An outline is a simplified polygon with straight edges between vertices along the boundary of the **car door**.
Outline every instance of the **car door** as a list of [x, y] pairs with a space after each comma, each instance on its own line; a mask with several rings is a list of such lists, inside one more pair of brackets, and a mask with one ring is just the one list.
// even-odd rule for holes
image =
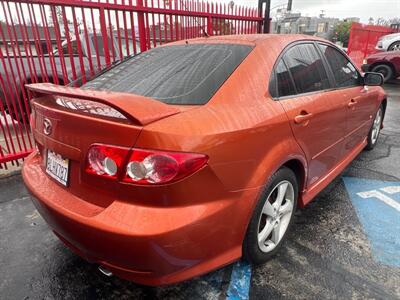
[[344, 148], [345, 154], [349, 154], [355, 147], [364, 141], [370, 129], [372, 120], [377, 109], [375, 100], [378, 92], [375, 88], [364, 87], [361, 76], [349, 59], [343, 53], [331, 46], [323, 43], [317, 43], [322, 54], [326, 59], [328, 65], [333, 75], [335, 82], [336, 90], [341, 93], [347, 102], [347, 108], [346, 112], [347, 116]]
[[308, 161], [308, 173], [307, 186], [314, 184], [328, 174], [336, 165], [343, 155], [343, 143], [346, 126], [346, 116], [347, 102], [341, 97], [331, 90], [332, 81], [329, 77], [322, 58], [315, 45], [311, 42], [297, 44], [286, 50], [281, 59], [276, 66], [277, 92], [279, 96], [279, 100], [287, 115], [295, 138], [305, 154]]

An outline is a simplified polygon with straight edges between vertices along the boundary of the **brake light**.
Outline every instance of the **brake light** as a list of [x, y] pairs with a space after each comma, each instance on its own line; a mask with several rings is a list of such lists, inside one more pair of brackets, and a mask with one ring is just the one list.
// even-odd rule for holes
[[134, 149], [132, 154], [127, 164], [126, 175], [123, 181], [139, 184], [161, 184], [176, 181], [192, 174], [204, 166], [208, 160], [208, 156], [201, 154], [174, 152], [158, 151], [139, 149]]
[[86, 167], [85, 169], [87, 173], [98, 175], [109, 178], [116, 179], [118, 172], [122, 167], [123, 162], [127, 155], [130, 149], [120, 147], [110, 146], [97, 144], [91, 146], [88, 152], [87, 156]]
[[[146, 185], [162, 184], [176, 181], [192, 174], [204, 166], [208, 160], [208, 156], [201, 154], [163, 151], [140, 149], [131, 149], [107, 145], [95, 144], [90, 147], [87, 156], [85, 170], [87, 173], [111, 179], [117, 179], [120, 173], [123, 182]], [[129, 153], [131, 153], [129, 159], [127, 159]]]

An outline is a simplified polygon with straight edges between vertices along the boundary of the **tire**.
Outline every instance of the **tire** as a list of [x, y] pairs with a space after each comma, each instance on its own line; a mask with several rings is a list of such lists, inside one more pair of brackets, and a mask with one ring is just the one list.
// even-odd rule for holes
[[376, 114], [367, 138], [367, 146], [364, 148], [367, 150], [372, 150], [376, 146], [379, 136], [380, 133], [383, 120], [384, 114], [383, 106], [381, 105], [378, 110]]
[[400, 41], [397, 41], [395, 42], [389, 46], [388, 51], [400, 51]]
[[[278, 251], [285, 239], [287, 233], [290, 229], [297, 205], [298, 191], [298, 185], [296, 177], [293, 171], [286, 167], [281, 167], [270, 179], [265, 187], [255, 208], [247, 229], [246, 235], [243, 244], [243, 258], [253, 264], [261, 264], [266, 262]], [[278, 203], [278, 194], [284, 199], [279, 207]], [[284, 196], [281, 195], [285, 191]]]
[[390, 65], [384, 64], [380, 64], [378, 65], [377, 65], [372, 68], [372, 72], [376, 72], [382, 74], [384, 78], [384, 82], [386, 82], [393, 78], [394, 76], [394, 74], [393, 70]]

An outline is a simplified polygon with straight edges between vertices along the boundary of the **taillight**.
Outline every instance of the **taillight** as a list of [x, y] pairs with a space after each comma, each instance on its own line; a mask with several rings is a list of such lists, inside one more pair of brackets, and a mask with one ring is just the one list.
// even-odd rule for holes
[[126, 175], [123, 181], [139, 184], [161, 184], [176, 181], [192, 174], [204, 166], [209, 158], [205, 155], [201, 154], [174, 152], [158, 151], [139, 149], [133, 149], [132, 154], [127, 164]]
[[87, 173], [93, 174], [110, 178], [114, 179], [117, 178], [118, 171], [121, 170], [124, 159], [126, 158], [130, 149], [126, 148], [98, 144], [97, 144], [91, 146], [88, 152], [87, 156], [86, 167], [85, 169]]
[[[120, 173], [124, 182], [144, 185], [161, 184], [173, 182], [188, 176], [192, 174], [204, 166], [207, 162], [208, 156], [201, 154], [138, 149], [129, 150], [128, 148], [96, 144], [90, 147], [87, 155], [85, 171], [88, 173], [111, 179], [117, 179]], [[132, 154], [127, 160], [128, 153]]]

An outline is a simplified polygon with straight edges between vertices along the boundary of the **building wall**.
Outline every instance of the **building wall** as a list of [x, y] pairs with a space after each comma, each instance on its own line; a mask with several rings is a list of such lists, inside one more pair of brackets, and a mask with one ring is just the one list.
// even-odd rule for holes
[[296, 14], [289, 13], [284, 15], [284, 17], [276, 21], [272, 22], [272, 29], [273, 33], [296, 34], [304, 34], [313, 35], [328, 39], [332, 38], [334, 33], [334, 29], [335, 25], [339, 22], [339, 18], [313, 17], [305, 17], [298, 13]]

